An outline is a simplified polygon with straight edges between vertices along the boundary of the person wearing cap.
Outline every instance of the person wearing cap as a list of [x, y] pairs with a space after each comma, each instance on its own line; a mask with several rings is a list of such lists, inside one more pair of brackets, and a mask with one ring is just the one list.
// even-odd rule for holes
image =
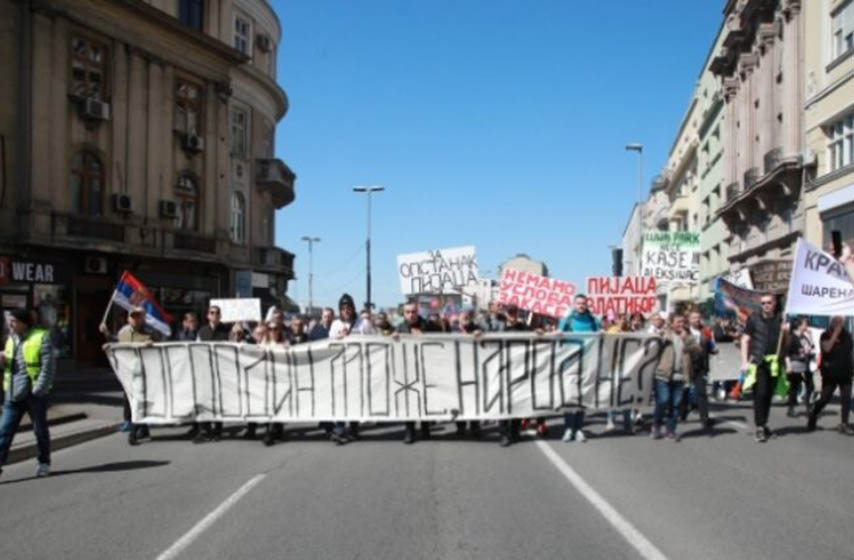
[[38, 451], [36, 477], [42, 477], [50, 475], [50, 438], [47, 421], [48, 395], [52, 385], [54, 373], [53, 350], [48, 330], [33, 327], [32, 313], [25, 309], [17, 309], [10, 312], [8, 316], [10, 334], [6, 341], [2, 360], [4, 372], [3, 385], [5, 396], [0, 423], [0, 473], [7, 459], [8, 453], [24, 412], [30, 416], [37, 442]]
[[[120, 343], [129, 344], [150, 344], [159, 341], [159, 334], [146, 324], [146, 309], [142, 306], [134, 306], [128, 313], [126, 324], [120, 328], [116, 335], [112, 336], [104, 322], [100, 326], [100, 332], [109, 340]], [[135, 425], [132, 421], [132, 414], [129, 400], [125, 393], [123, 407], [123, 424], [122, 429], [126, 429], [128, 433], [128, 443], [133, 446], [137, 445], [139, 439], [151, 436], [148, 426], [144, 424]]]
[[[588, 298], [583, 294], [577, 294], [574, 300], [574, 308], [569, 314], [562, 318], [558, 326], [559, 332], [594, 333], [600, 331], [601, 325], [588, 308]], [[583, 443], [587, 440], [583, 430], [585, 416], [585, 412], [582, 408], [575, 411], [564, 413], [564, 433], [561, 441], [568, 442], [574, 441]]]

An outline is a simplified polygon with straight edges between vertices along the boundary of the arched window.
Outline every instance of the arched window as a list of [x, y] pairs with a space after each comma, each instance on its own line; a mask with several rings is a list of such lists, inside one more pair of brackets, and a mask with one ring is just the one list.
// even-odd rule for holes
[[177, 227], [183, 230], [194, 231], [198, 229], [198, 206], [199, 192], [197, 183], [190, 175], [183, 175], [179, 177], [176, 187], [177, 211]]
[[103, 212], [103, 194], [104, 182], [103, 167], [97, 155], [88, 151], [81, 151], [74, 155], [71, 165], [71, 174], [70, 178], [74, 210], [80, 213], [99, 217]]
[[246, 242], [245, 227], [245, 200], [241, 192], [233, 192], [231, 199], [231, 238], [234, 243], [242, 244]]

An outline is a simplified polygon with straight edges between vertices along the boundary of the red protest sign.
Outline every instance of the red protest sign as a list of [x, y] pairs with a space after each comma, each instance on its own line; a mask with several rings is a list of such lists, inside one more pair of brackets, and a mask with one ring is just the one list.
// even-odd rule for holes
[[637, 312], [647, 314], [653, 312], [656, 308], [658, 301], [656, 294], [656, 282], [654, 277], [591, 277], [587, 279], [587, 286], [588, 304], [592, 313], [599, 315], [604, 315], [610, 312], [617, 314], [633, 313]]
[[572, 297], [576, 292], [576, 287], [572, 283], [512, 269], [504, 268], [502, 275], [499, 296], [499, 302], [503, 305], [513, 305], [532, 312], [559, 318], [563, 317], [572, 306]]

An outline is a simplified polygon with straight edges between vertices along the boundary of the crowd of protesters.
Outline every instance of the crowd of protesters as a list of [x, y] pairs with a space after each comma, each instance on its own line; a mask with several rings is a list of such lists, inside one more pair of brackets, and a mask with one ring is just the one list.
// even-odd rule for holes
[[[805, 402], [808, 429], [815, 429], [817, 418], [838, 387], [842, 403], [842, 421], [837, 429], [842, 433], [853, 434], [848, 422], [851, 395], [852, 341], [840, 318], [833, 319], [821, 342], [823, 384], [820, 397], [814, 404], [811, 400], [814, 390], [812, 366], [817, 355], [806, 318], [797, 318], [790, 329], [776, 309], [776, 299], [771, 294], [762, 298], [763, 311], [754, 313], [739, 330], [726, 318], [706, 325], [699, 310], [668, 314], [661, 313], [594, 316], [584, 295], [575, 296], [572, 310], [560, 320], [524, 313], [512, 306], [490, 306], [488, 311], [422, 315], [415, 300], [402, 305], [403, 319], [393, 325], [387, 312], [357, 312], [352, 296], [342, 294], [337, 310], [325, 308], [317, 320], [295, 315], [287, 318], [279, 308], [271, 307], [264, 320], [255, 324], [236, 323], [228, 327], [220, 321], [220, 309], [212, 305], [202, 326], [195, 313], [187, 313], [175, 340], [229, 341], [283, 348], [328, 338], [339, 339], [353, 334], [396, 336], [401, 334], [458, 333], [477, 337], [484, 333], [526, 331], [543, 335], [556, 332], [593, 333], [643, 333], [667, 339], [654, 375], [652, 418], [645, 419], [638, 408], [605, 410], [605, 432], [616, 431], [618, 418], [623, 433], [630, 436], [648, 428], [652, 438], [679, 441], [678, 424], [696, 409], [701, 430], [712, 432], [715, 420], [709, 415], [709, 386], [715, 399], [740, 398], [744, 390], [753, 389], [755, 440], [764, 443], [772, 434], [767, 425], [771, 401], [781, 375], [786, 377], [789, 386], [787, 415], [794, 417], [797, 403]], [[742, 361], [739, 380], [710, 383], [712, 356], [718, 352], [718, 343], [734, 340], [740, 346]], [[529, 427], [543, 437], [549, 432], [545, 418], [521, 418], [498, 421], [499, 443], [507, 447], [520, 439], [521, 432]], [[134, 309], [114, 340], [125, 342], [150, 343], [157, 336], [144, 325], [143, 309]], [[593, 435], [586, 427], [585, 409], [577, 408], [564, 413], [561, 441], [583, 443]], [[321, 425], [330, 440], [340, 445], [359, 439], [359, 422], [325, 422]], [[186, 436], [196, 442], [218, 441], [222, 436], [222, 422], [194, 424]], [[430, 438], [434, 423], [425, 421], [416, 432], [416, 422], [405, 422], [403, 441], [408, 444]], [[456, 433], [460, 437], [482, 438], [481, 422], [456, 422]], [[126, 406], [126, 427], [131, 445], [150, 435], [147, 428], [130, 423], [130, 409]], [[267, 424], [262, 441], [268, 446], [286, 437], [282, 423]], [[249, 423], [242, 437], [256, 439], [258, 426]]]
[[[662, 313], [594, 316], [584, 295], [575, 296], [572, 310], [560, 320], [520, 312], [518, 308], [493, 306], [478, 313], [468, 310], [452, 314], [430, 313], [423, 317], [415, 300], [403, 305], [403, 319], [395, 324], [386, 312], [358, 312], [351, 296], [343, 294], [336, 309], [324, 308], [319, 318], [307, 320], [298, 314], [287, 318], [281, 309], [271, 307], [262, 322], [225, 324], [221, 320], [221, 308], [211, 304], [202, 323], [195, 312], [186, 313], [174, 341], [225, 341], [279, 348], [359, 334], [390, 336], [453, 333], [477, 337], [484, 333], [529, 331], [541, 335], [557, 332], [588, 333], [642, 333], [666, 339], [654, 374], [653, 411], [649, 431], [652, 438], [679, 441], [678, 425], [696, 408], [702, 430], [713, 431], [714, 420], [709, 414], [709, 392], [712, 358], [721, 342], [735, 341], [740, 348], [741, 366], [737, 380], [711, 383], [715, 399], [739, 398], [752, 390], [756, 441], [762, 443], [774, 435], [767, 424], [773, 396], [787, 387], [787, 416], [795, 418], [797, 405], [804, 404], [809, 432], [816, 429], [820, 414], [838, 390], [841, 407], [839, 434], [854, 435], [849, 420], [854, 359], [854, 341], [842, 317], [833, 317], [816, 345], [807, 318], [798, 316], [789, 324], [778, 311], [776, 297], [768, 293], [761, 298], [761, 311], [754, 312], [737, 330], [734, 322], [719, 319], [707, 326], [698, 310], [667, 315]], [[16, 310], [9, 319], [13, 328], [3, 354], [5, 404], [0, 422], [0, 468], [24, 412], [31, 414], [39, 446], [39, 476], [49, 475], [50, 454], [49, 435], [44, 413], [53, 377], [51, 341], [47, 331], [37, 328], [31, 314]], [[146, 323], [144, 307], [134, 307], [127, 313], [127, 323], [114, 335], [103, 325], [101, 330], [109, 341], [149, 345], [162, 340]], [[544, 436], [549, 432], [545, 417], [533, 419], [519, 418], [498, 421], [499, 444], [506, 447], [519, 440], [521, 431], [532, 427], [535, 434]], [[590, 438], [583, 407], [563, 413], [562, 441], [582, 443]], [[631, 436], [644, 427], [645, 421], [639, 409], [605, 410], [606, 432], [617, 430], [616, 419], [621, 417], [622, 431]], [[330, 440], [340, 445], [359, 439], [359, 422], [327, 422], [320, 424]], [[223, 436], [223, 422], [193, 423], [186, 437], [196, 443], [219, 441]], [[122, 430], [127, 432], [131, 446], [150, 436], [148, 426], [132, 424], [130, 407], [126, 400]], [[405, 422], [404, 443], [430, 438], [434, 423], [424, 421], [417, 432], [415, 422]], [[285, 424], [271, 422], [264, 427], [263, 443], [269, 446], [286, 437]], [[457, 437], [482, 438], [481, 422], [456, 422]], [[241, 437], [255, 440], [259, 426], [250, 422]], [[814, 381], [814, 363], [821, 373], [821, 390], [816, 392]]]

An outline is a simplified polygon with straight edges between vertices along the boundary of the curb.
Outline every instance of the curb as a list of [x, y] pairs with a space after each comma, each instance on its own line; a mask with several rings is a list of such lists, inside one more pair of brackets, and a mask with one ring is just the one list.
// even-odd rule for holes
[[[89, 427], [76, 431], [51, 438], [51, 452], [76, 445], [111, 434], [116, 432], [121, 423], [109, 423], [105, 422], [100, 425]], [[33, 442], [17, 448], [10, 449], [6, 464], [11, 464], [23, 461], [38, 456], [37, 443]]]

